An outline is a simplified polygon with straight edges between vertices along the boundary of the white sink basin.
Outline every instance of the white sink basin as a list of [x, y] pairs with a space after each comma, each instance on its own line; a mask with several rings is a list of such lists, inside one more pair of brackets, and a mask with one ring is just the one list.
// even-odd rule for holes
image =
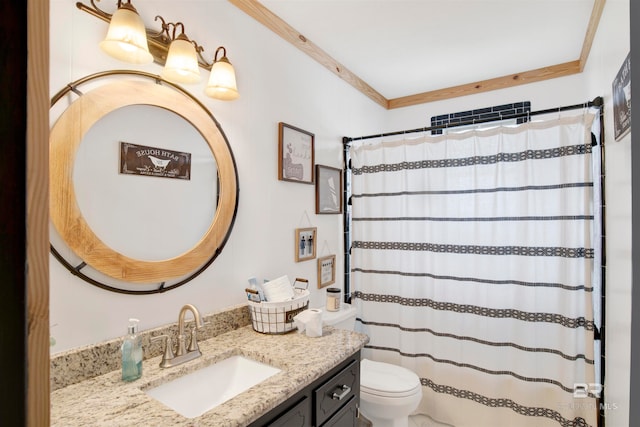
[[235, 355], [207, 367], [202, 368], [194, 372], [145, 391], [149, 395], [187, 418], [194, 418], [221, 404], [257, 384], [278, 373], [280, 369], [271, 366], [240, 355]]

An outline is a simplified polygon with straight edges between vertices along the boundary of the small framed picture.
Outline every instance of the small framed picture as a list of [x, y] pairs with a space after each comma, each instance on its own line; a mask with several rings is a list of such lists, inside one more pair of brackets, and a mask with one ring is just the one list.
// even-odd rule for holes
[[335, 168], [322, 165], [316, 165], [316, 214], [338, 214], [342, 213], [342, 170]]
[[336, 266], [335, 265], [336, 259], [336, 255], [332, 255], [318, 258], [318, 288], [322, 288], [330, 285], [335, 283]]
[[631, 126], [631, 59], [629, 53], [624, 61], [612, 83], [613, 105], [614, 131], [615, 140], [618, 141], [630, 132]]
[[317, 227], [311, 227], [309, 228], [297, 228], [295, 231], [295, 261], [298, 262], [316, 258], [316, 235]]
[[279, 125], [279, 146], [278, 169], [278, 180], [297, 182], [309, 184], [314, 184], [315, 175], [314, 166], [314, 134], [293, 126], [280, 122]]

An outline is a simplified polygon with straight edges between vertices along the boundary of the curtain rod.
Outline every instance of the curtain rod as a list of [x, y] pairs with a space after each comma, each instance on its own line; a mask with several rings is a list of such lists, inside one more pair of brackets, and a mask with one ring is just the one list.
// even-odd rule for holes
[[414, 129], [364, 136], [350, 138], [348, 137], [343, 138], [343, 144], [347, 145], [352, 141], [368, 139], [412, 133], [425, 132], [433, 130], [485, 123], [544, 114], [556, 113], [559, 112], [584, 108], [594, 107], [602, 108], [603, 104], [603, 98], [599, 96], [590, 101], [584, 103], [531, 112], [501, 115], [499, 118], [479, 119], [475, 119], [464, 122], [452, 123]]

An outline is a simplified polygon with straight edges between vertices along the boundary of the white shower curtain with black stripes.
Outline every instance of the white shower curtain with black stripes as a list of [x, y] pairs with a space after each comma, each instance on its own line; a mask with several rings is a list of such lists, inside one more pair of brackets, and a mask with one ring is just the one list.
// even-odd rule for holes
[[358, 310], [357, 328], [371, 337], [362, 356], [407, 367], [417, 373], [423, 385], [423, 398], [417, 412], [438, 422], [459, 427], [596, 426], [600, 387], [594, 364], [594, 332], [598, 326], [593, 317], [599, 301], [599, 203], [599, 147], [592, 147], [592, 130], [599, 139], [599, 116], [587, 110], [578, 115], [525, 124], [395, 141], [351, 146], [352, 240], [351, 277], [353, 302]]

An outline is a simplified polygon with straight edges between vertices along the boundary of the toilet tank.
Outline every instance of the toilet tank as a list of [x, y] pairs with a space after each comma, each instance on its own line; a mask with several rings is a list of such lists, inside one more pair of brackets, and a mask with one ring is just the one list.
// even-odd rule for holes
[[324, 308], [322, 314], [323, 324], [331, 326], [338, 329], [343, 329], [354, 330], [355, 326], [356, 312], [356, 308], [349, 304], [341, 303], [339, 311], [329, 311]]

